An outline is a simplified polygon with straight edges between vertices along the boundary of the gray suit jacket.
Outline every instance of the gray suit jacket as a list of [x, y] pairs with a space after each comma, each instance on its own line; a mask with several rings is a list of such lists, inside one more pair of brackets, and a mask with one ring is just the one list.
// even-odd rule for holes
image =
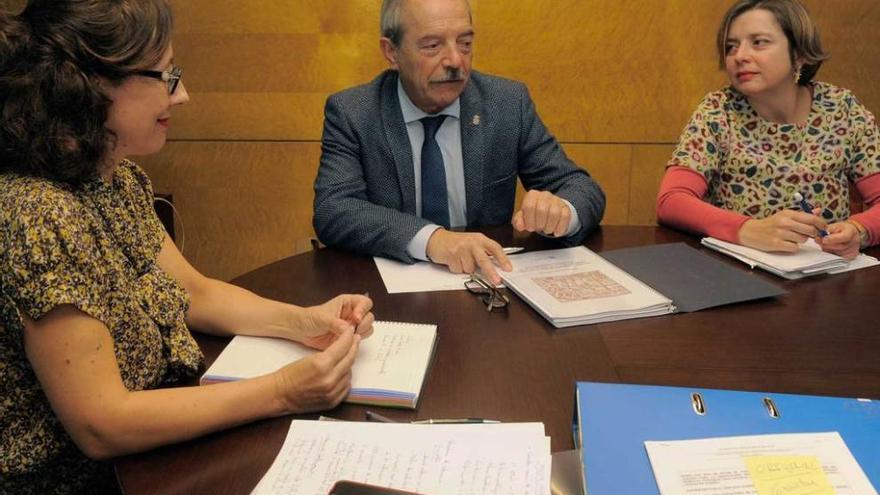
[[[430, 222], [417, 216], [412, 152], [397, 94], [397, 71], [386, 71], [369, 83], [330, 96], [326, 102], [320, 166], [316, 177], [313, 225], [320, 240], [325, 244], [363, 253], [413, 262], [405, 248], [419, 230]], [[578, 245], [599, 223], [604, 212], [605, 198], [601, 189], [586, 172], [570, 161], [538, 117], [526, 88], [522, 83], [473, 72], [461, 96], [461, 131], [468, 227], [508, 224], [513, 214], [517, 176], [526, 189], [547, 190], [569, 201], [577, 210], [582, 226], [580, 230], [561, 240], [564, 245]]]

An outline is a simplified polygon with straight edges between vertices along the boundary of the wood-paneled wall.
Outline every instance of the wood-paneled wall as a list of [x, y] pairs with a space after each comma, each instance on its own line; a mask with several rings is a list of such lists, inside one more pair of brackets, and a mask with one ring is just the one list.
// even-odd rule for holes
[[[173, 194], [185, 231], [185, 255], [204, 273], [226, 279], [293, 253], [311, 233], [312, 184], [319, 159], [323, 104], [328, 94], [370, 80], [386, 66], [378, 50], [378, 15], [380, 0], [170, 0], [176, 15], [175, 61], [185, 68], [185, 83], [193, 101], [175, 111], [169, 143], [160, 154], [138, 160], [152, 176], [156, 190]], [[714, 54], [714, 33], [729, 0], [472, 0], [476, 36], [474, 66], [479, 70], [521, 80], [528, 85], [541, 116], [572, 158], [597, 178], [609, 196], [605, 224], [653, 224], [654, 198], [665, 164], [686, 121], [703, 95], [726, 84]], [[876, 114], [880, 107], [880, 0], [805, 0], [833, 57], [819, 73], [819, 78], [851, 89]], [[0, 2], [20, 6], [21, 0]]]

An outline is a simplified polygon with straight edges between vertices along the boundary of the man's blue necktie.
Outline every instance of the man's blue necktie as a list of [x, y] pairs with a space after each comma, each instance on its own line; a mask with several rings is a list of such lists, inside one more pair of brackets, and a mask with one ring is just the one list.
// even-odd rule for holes
[[447, 115], [440, 115], [433, 117], [427, 117], [420, 119], [424, 129], [424, 139], [421, 152], [421, 183], [422, 217], [436, 224], [449, 228], [450, 226], [445, 170], [441, 151], [436, 141], [435, 136]]

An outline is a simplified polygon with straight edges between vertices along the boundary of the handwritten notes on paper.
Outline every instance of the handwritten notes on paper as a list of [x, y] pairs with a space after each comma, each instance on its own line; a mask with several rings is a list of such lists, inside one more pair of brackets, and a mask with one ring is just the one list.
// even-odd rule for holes
[[345, 479], [423, 493], [452, 495], [479, 493], [501, 493], [513, 495], [548, 495], [550, 491], [550, 442], [541, 423], [523, 423], [472, 425], [423, 425], [379, 423], [299, 421], [295, 420], [274, 463], [251, 494], [258, 495], [282, 493], [292, 495], [326, 493], [336, 480]]
[[744, 436], [672, 441], [646, 441], [645, 445], [661, 495], [696, 495], [877, 495], [876, 491], [837, 431], [825, 433], [800, 433]]
[[[352, 367], [352, 389], [347, 402], [410, 408], [415, 408], [432, 355], [437, 333], [436, 325], [397, 322], [375, 321], [373, 335], [361, 342], [356, 359]], [[233, 339], [202, 377], [201, 384], [206, 384], [250, 378], [273, 372], [288, 364], [318, 352], [303, 345], [282, 339], [238, 335]]]
[[819, 459], [814, 456], [748, 456], [744, 460], [758, 495], [835, 495], [835, 491], [828, 481]]

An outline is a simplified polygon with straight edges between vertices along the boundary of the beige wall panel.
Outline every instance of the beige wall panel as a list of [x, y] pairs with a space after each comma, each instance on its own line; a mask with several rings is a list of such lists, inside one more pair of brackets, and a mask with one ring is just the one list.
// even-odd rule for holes
[[[544, 120], [563, 142], [673, 142], [696, 104], [705, 93], [727, 84], [723, 73], [715, 69], [714, 32], [727, 2], [688, 0], [657, 2], [595, 0], [569, 1], [518, 0], [516, 10], [503, 0], [474, 1], [475, 25], [478, 32], [474, 67], [527, 82]], [[321, 125], [320, 105], [329, 93], [370, 80], [386, 65], [378, 53], [377, 19], [378, 2], [363, 1], [318, 3], [271, 1], [250, 2], [190, 0], [174, 2], [178, 17], [177, 54], [196, 102], [209, 101], [217, 106], [193, 119], [184, 119], [179, 136], [191, 139], [237, 136], [243, 139], [315, 139]], [[880, 65], [880, 4], [874, 0], [808, 1], [833, 57], [821, 73], [821, 78], [850, 88], [876, 113], [880, 105], [880, 89], [874, 84]], [[253, 105], [254, 93], [265, 92], [272, 105]], [[306, 98], [310, 104], [296, 119], [287, 115]], [[270, 122], [274, 125], [253, 125], [254, 121]], [[225, 131], [215, 135], [220, 121]]]
[[592, 177], [599, 183], [606, 195], [606, 210], [602, 223], [610, 225], [621, 224], [626, 224], [630, 200], [629, 195], [629, 186], [631, 174], [632, 148], [627, 145], [599, 145], [565, 144], [564, 148], [569, 157], [580, 166], [589, 172]]
[[[724, 76], [715, 66], [713, 35], [722, 13], [731, 2], [708, 0], [674, 0], [647, 2], [639, 0], [517, 0], [515, 9], [505, 0], [474, 0], [476, 32], [475, 68], [525, 81], [530, 88], [543, 118], [562, 142], [672, 143], [701, 96], [725, 84]], [[177, 19], [176, 48], [178, 62], [186, 68], [185, 80], [194, 98], [190, 108], [182, 111], [174, 137], [185, 139], [305, 140], [319, 138], [323, 101], [329, 93], [371, 80], [385, 65], [378, 51], [378, 0], [330, 0], [319, 2], [296, 0], [172, 0]], [[875, 113], [880, 112], [880, 86], [875, 85], [880, 68], [880, 3], [875, 0], [807, 0], [833, 58], [820, 73], [821, 78], [849, 88]], [[4, 0], [2, 4], [18, 9], [22, 0]]]
[[630, 203], [628, 219], [626, 223], [632, 225], [656, 225], [656, 198], [660, 183], [665, 172], [666, 164], [675, 149], [675, 145], [634, 145], [633, 150], [632, 175], [630, 183]]
[[[606, 211], [601, 223], [611, 225], [626, 224], [629, 211], [630, 177], [632, 146], [628, 145], [598, 145], [564, 144], [563, 148], [570, 159], [589, 172], [593, 179], [599, 183], [606, 196]], [[516, 198], [516, 208], [520, 207], [524, 190], [522, 184], [518, 182]]]
[[[339, 33], [362, 32], [378, 33], [380, 0], [323, 0], [319, 2], [304, 0], [171, 0], [175, 12], [177, 32], [227, 34], [250, 33]], [[371, 23], [364, 20], [376, 20]]]
[[710, 41], [714, 31], [716, 2], [665, 2], [582, 0], [548, 2], [541, 0], [520, 0], [514, 10], [505, 2], [480, 2], [476, 10], [476, 25], [479, 32], [476, 49], [477, 65], [487, 71], [510, 75], [528, 84], [544, 119], [561, 140], [583, 142], [629, 142], [670, 140], [667, 127], [678, 127], [701, 95], [721, 83], [713, 64], [698, 61], [711, 59], [711, 43], [694, 43], [693, 39]]
[[821, 69], [817, 78], [848, 88], [876, 115], [880, 113], [880, 84], [876, 84], [880, 76], [880, 0], [811, 0], [806, 3], [811, 13], [817, 20], [825, 49], [830, 52], [831, 58]]
[[196, 92], [252, 93], [259, 92], [288, 93], [321, 93], [325, 95], [371, 79], [386, 66], [379, 54], [377, 36], [373, 34], [245, 34], [238, 35], [185, 34], [175, 36], [175, 61], [186, 68], [186, 81], [190, 90]]
[[190, 92], [190, 103], [173, 110], [172, 126], [168, 137], [173, 140], [217, 140], [246, 141], [250, 140], [277, 141], [320, 141], [323, 125], [323, 111], [326, 95], [322, 93], [208, 93]]
[[[312, 215], [313, 187], [320, 151], [319, 143], [180, 143], [169, 143], [159, 155], [139, 160], [150, 175], [157, 192], [171, 193], [184, 224], [186, 257], [199, 269], [210, 276], [228, 279], [269, 262], [294, 254], [297, 241], [312, 235], [311, 219]], [[179, 241], [182, 236], [178, 226], [177, 234]]]

